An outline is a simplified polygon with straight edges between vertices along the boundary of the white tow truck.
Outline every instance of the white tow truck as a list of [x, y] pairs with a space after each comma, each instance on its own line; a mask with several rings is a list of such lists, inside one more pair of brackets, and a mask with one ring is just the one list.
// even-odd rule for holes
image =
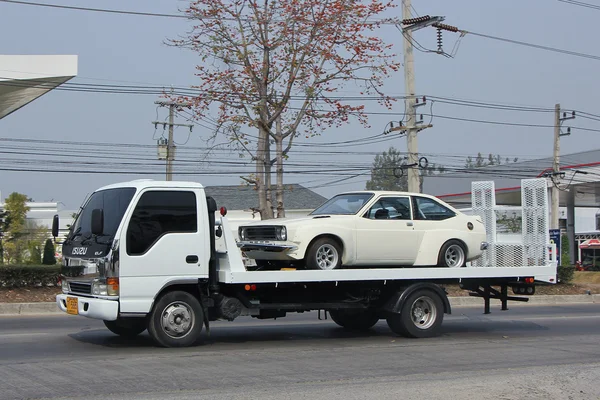
[[[367, 330], [384, 318], [393, 333], [405, 336], [421, 338], [439, 335], [444, 314], [452, 311], [443, 284], [458, 283], [473, 296], [483, 297], [486, 313], [490, 313], [490, 299], [500, 299], [504, 311], [509, 300], [528, 301], [526, 297], [508, 295], [509, 286], [515, 294], [530, 295], [534, 293], [536, 283], [556, 283], [555, 249], [548, 236], [548, 206], [546, 182], [542, 179], [523, 180], [522, 195], [523, 230], [521, 240], [508, 243], [498, 241], [495, 232], [495, 203], [493, 182], [473, 182], [473, 211], [486, 223], [487, 247], [482, 257], [459, 268], [428, 266], [394, 268], [365, 266], [327, 270], [292, 269], [270, 270], [247, 269], [222, 207], [217, 215], [218, 207], [199, 183], [141, 180], [110, 185], [95, 191], [81, 209], [63, 245], [63, 262], [61, 274], [62, 293], [56, 299], [59, 309], [69, 314], [103, 320], [107, 328], [119, 336], [134, 337], [147, 329], [157, 345], [167, 347], [189, 346], [201, 340], [203, 328], [209, 331], [210, 321], [234, 319], [243, 315], [263, 319], [284, 317], [288, 312], [324, 311], [335, 323], [349, 330]], [[58, 230], [58, 215], [52, 224], [55, 237]]]

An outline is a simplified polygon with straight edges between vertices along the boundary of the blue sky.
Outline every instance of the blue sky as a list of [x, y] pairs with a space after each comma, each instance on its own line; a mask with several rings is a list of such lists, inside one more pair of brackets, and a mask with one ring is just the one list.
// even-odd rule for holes
[[[78, 77], [70, 82], [188, 86], [194, 83], [193, 68], [200, 60], [191, 52], [166, 46], [164, 40], [185, 33], [189, 23], [183, 19], [107, 14], [0, 3], [0, 35], [3, 39], [0, 54], [75, 54], [79, 56]], [[473, 36], [465, 35], [454, 59], [415, 51], [416, 90], [418, 94], [507, 104], [553, 108], [558, 101], [566, 109], [575, 109], [600, 114], [600, 61], [559, 54]], [[155, 108], [156, 96], [88, 93], [53, 91], [0, 121], [0, 138], [18, 138], [113, 143], [114, 154], [132, 154], [125, 144], [154, 145], [156, 137], [151, 121], [166, 118], [166, 110]], [[466, 30], [591, 54], [600, 55], [595, 27], [600, 11], [566, 4], [557, 0], [511, 0], [500, 2], [473, 0], [413, 0], [413, 6], [420, 15], [444, 15], [445, 22]], [[512, 127], [433, 118], [434, 127], [419, 133], [419, 151], [427, 155], [430, 162], [459, 166], [467, 155], [479, 152], [526, 159], [551, 156], [552, 152], [553, 128]], [[68, 208], [76, 208], [88, 193], [106, 184], [149, 176], [58, 173], [0, 172], [0, 189], [3, 197], [14, 191], [24, 193], [38, 201], [51, 200], [63, 202]], [[433, 103], [433, 114], [469, 119], [531, 124], [553, 125], [553, 113], [523, 113]], [[374, 152], [384, 151], [391, 145], [402, 151], [406, 151], [406, 139], [390, 137], [389, 141], [334, 148], [342, 154], [309, 154], [292, 151], [290, 160], [367, 165], [372, 162]], [[370, 120], [371, 128], [366, 129], [355, 123], [325, 132], [319, 137], [297, 142], [312, 145], [365, 138], [381, 133], [388, 122], [399, 118], [387, 115], [373, 115]], [[159, 13], [175, 13], [187, 4], [182, 1], [106, 0], [94, 3], [72, 0], [56, 0], [51, 3]], [[332, 186], [337, 177], [295, 174], [286, 176], [286, 183], [302, 183], [327, 197], [344, 190], [364, 189], [366, 175]], [[598, 148], [598, 132], [573, 131], [572, 135], [561, 138], [562, 155]], [[195, 128], [191, 135], [183, 128], [177, 129], [175, 137], [183, 154], [192, 155], [195, 147], [202, 147], [211, 133], [208, 126]], [[175, 179], [195, 180], [207, 185], [240, 184], [238, 176], [178, 176], [175, 168]], [[379, 34], [401, 54], [402, 46], [401, 36], [397, 29], [386, 25]], [[405, 94], [401, 70], [386, 83], [386, 93], [397, 95]], [[416, 33], [415, 38], [425, 46], [435, 48], [435, 30], [427, 29]], [[579, 118], [570, 125], [600, 129], [600, 122]], [[450, 51], [458, 35], [444, 34], [445, 49]], [[369, 103], [369, 112], [387, 111]], [[343, 94], [358, 94], [358, 90], [346, 87]], [[403, 113], [404, 105], [398, 102], [393, 111]], [[202, 167], [198, 172], [208, 172], [211, 167]], [[399, 6], [391, 15], [400, 16]], [[75, 151], [65, 145], [64, 153]]]

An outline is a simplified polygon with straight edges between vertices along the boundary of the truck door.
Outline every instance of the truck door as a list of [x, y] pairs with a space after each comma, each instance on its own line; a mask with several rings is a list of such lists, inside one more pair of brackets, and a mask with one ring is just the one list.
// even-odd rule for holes
[[204, 196], [191, 189], [163, 188], [149, 188], [136, 195], [137, 202], [128, 215], [120, 235], [120, 290], [121, 312], [148, 312], [155, 296], [168, 281], [175, 280], [182, 282], [191, 282], [208, 277], [208, 254], [206, 248], [209, 233], [204, 218], [200, 217], [205, 207], [199, 202], [204, 201]]

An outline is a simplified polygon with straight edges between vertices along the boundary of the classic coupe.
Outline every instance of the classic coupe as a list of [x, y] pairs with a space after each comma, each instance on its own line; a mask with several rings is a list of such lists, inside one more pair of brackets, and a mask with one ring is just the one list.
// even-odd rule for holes
[[466, 263], [480, 257], [487, 246], [484, 224], [479, 216], [468, 216], [435, 197], [418, 193], [371, 191], [360, 191], [336, 195], [305, 217], [289, 219], [272, 219], [241, 225], [238, 230], [238, 246], [247, 257], [255, 260], [259, 269], [274, 266], [281, 267], [291, 264], [302, 268], [328, 270], [346, 267], [425, 266], [434, 266], [454, 268], [464, 267]]

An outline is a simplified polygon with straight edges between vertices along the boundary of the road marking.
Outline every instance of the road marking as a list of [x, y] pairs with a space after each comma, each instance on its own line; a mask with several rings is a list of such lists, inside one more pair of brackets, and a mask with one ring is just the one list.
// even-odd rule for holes
[[0, 334], [0, 339], [4, 338], [19, 337], [25, 337], [42, 336], [46, 336], [51, 334], [49, 333], [39, 332], [41, 333], [18, 333], [4, 334]]

